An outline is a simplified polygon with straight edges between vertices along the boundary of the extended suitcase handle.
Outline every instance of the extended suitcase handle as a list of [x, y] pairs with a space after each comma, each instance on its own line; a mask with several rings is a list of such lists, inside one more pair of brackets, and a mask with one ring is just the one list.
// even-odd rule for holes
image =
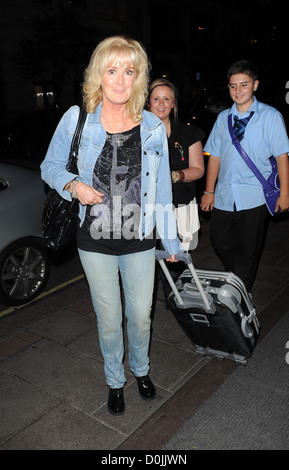
[[[199, 291], [205, 306], [208, 311], [212, 311], [211, 306], [206, 294], [200, 281], [193, 265], [191, 255], [187, 252], [181, 252], [175, 255], [175, 259], [180, 261], [184, 261], [187, 265], [192, 275], [196, 285]], [[156, 250], [156, 258], [159, 262], [174, 293], [176, 298], [180, 305], [183, 305], [183, 301], [167, 268], [164, 262], [164, 259], [168, 259], [172, 256], [164, 250]]]

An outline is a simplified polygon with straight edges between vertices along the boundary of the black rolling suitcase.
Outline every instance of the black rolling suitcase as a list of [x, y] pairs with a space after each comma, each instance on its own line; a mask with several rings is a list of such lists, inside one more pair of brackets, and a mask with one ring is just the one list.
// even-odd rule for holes
[[226, 358], [244, 366], [254, 350], [259, 333], [259, 324], [255, 309], [252, 303], [251, 297], [248, 293], [241, 279], [232, 273], [204, 270], [195, 270], [189, 253], [178, 254], [176, 258], [185, 262], [187, 266], [175, 285], [163, 260], [170, 257], [166, 252], [157, 250], [156, 257], [160, 264], [172, 289], [167, 301], [176, 319], [196, 348], [196, 352], [202, 355], [212, 355], [221, 359]]

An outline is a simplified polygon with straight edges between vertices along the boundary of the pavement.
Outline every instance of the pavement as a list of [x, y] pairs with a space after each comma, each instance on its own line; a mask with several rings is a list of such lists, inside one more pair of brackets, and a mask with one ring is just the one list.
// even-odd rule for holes
[[[126, 353], [125, 362], [127, 381], [125, 388], [126, 412], [121, 416], [112, 416], [107, 409], [108, 389], [105, 382], [102, 357], [99, 348], [96, 322], [85, 278], [39, 299], [32, 303], [0, 318], [0, 450], [98, 450], [110, 455], [129, 455], [130, 451], [162, 452], [166, 445], [213, 396], [240, 366], [229, 360], [220, 361], [213, 357], [203, 357], [196, 354], [194, 347], [177, 323], [170, 311], [166, 309], [160, 281], [157, 281], [156, 300], [152, 315], [152, 338], [150, 352], [150, 376], [155, 384], [157, 392], [155, 400], [147, 402], [139, 397], [136, 380], [129, 370]], [[270, 220], [265, 245], [252, 295], [261, 326], [261, 330], [256, 349], [289, 310], [289, 218], [287, 213]], [[223, 269], [210, 244], [209, 237], [210, 219], [206, 217], [201, 220], [201, 229], [198, 246], [192, 254], [195, 267], [202, 269]], [[284, 362], [286, 352], [284, 343]]]

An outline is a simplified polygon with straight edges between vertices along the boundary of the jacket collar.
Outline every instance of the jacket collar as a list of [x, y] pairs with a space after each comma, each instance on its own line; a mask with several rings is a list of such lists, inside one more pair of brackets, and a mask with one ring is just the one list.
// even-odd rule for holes
[[88, 116], [88, 125], [92, 125], [96, 123], [102, 124], [101, 121], [101, 111], [102, 103], [100, 103], [96, 108], [95, 112], [93, 113], [89, 113]]
[[[154, 114], [148, 111], [144, 110], [143, 111], [142, 116], [142, 120], [141, 124], [145, 129], [149, 131], [154, 129], [158, 127], [162, 123], [160, 119]], [[89, 113], [88, 116], [88, 125], [94, 125], [95, 123], [102, 124], [101, 121], [101, 111], [102, 103], [99, 103], [94, 113]]]
[[160, 125], [162, 124], [162, 122], [154, 113], [144, 110], [143, 109], [142, 118], [143, 118], [142, 123], [144, 127], [148, 130], [152, 130], [156, 128]]

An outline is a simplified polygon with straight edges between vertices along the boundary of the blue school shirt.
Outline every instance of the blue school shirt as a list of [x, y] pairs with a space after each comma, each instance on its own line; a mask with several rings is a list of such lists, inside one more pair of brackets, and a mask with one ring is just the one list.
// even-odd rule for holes
[[241, 115], [235, 104], [230, 108], [220, 113], [210, 134], [204, 150], [214, 156], [220, 158], [220, 168], [215, 191], [214, 208], [233, 212], [235, 203], [237, 211], [257, 207], [265, 203], [262, 186], [255, 176], [243, 160], [232, 143], [228, 128], [228, 115], [231, 113], [239, 118], [247, 117], [254, 110], [254, 114], [247, 125], [241, 145], [266, 179], [271, 174], [271, 165], [269, 159], [271, 155], [278, 156], [289, 151], [289, 142], [284, 121], [279, 111], [272, 107], [260, 102], [254, 96], [254, 101], [247, 112]]

